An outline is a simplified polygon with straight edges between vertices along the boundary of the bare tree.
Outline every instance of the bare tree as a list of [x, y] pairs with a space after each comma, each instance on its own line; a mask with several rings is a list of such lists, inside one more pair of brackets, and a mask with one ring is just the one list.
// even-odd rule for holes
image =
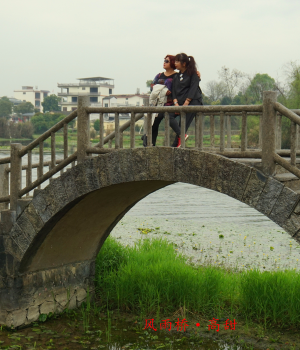
[[216, 101], [222, 99], [226, 94], [226, 87], [224, 83], [223, 82], [219, 82], [212, 80], [214, 81], [209, 81], [206, 85], [205, 91], [207, 96], [208, 96], [211, 101]]
[[245, 75], [244, 73], [234, 68], [231, 72], [230, 69], [225, 66], [222, 66], [221, 70], [218, 72], [219, 76], [219, 77], [226, 87], [226, 95], [232, 99], [235, 95], [237, 90], [243, 82]]

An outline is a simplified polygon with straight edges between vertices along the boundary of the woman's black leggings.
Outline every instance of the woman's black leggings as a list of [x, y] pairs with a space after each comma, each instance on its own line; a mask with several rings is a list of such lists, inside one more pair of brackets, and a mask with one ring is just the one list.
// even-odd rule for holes
[[[156, 117], [152, 126], [152, 143], [154, 147], [156, 144], [156, 138], [157, 140], [159, 126], [164, 117], [164, 113], [159, 113], [157, 117]], [[180, 135], [180, 128], [175, 118], [177, 116], [172, 113], [170, 113], [169, 116], [170, 116], [170, 120], [169, 122], [171, 127], [177, 135]], [[172, 114], [172, 118], [171, 116]]]
[[[187, 133], [187, 131], [193, 120], [196, 115], [196, 113], [187, 113], [186, 116], [186, 128], [185, 133]], [[192, 100], [189, 105], [193, 105], [194, 106], [199, 105], [203, 105], [202, 100]], [[180, 134], [176, 133], [176, 136], [174, 141], [172, 145], [172, 147], [177, 147], [178, 143], [178, 135], [180, 138]], [[181, 123], [181, 119], [179, 122], [179, 128], [180, 130]], [[171, 112], [170, 115], [170, 120], [171, 118]], [[175, 115], [174, 115], [175, 117], [177, 116]]]

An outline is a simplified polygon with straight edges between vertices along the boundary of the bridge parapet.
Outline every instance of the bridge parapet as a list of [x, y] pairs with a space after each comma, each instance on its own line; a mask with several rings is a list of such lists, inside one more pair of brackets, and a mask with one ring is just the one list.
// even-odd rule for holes
[[[214, 152], [232, 158], [262, 158], [262, 167], [265, 175], [274, 175], [276, 162], [300, 179], [300, 171], [296, 166], [296, 155], [300, 154], [298, 140], [300, 120], [300, 110], [291, 111], [276, 101], [276, 92], [264, 92], [263, 105], [229, 106], [191, 106], [151, 107], [147, 106], [139, 107], [111, 107], [93, 108], [88, 106], [85, 95], [78, 98], [78, 109], [69, 115], [24, 148], [21, 144], [11, 144], [11, 157], [0, 159], [0, 209], [17, 210], [18, 199], [28, 196], [35, 189], [40, 189], [43, 182], [50, 180], [58, 172], [62, 173], [67, 166], [75, 164], [94, 154], [100, 154], [112, 152], [116, 149], [123, 148], [123, 134], [125, 130], [130, 129], [130, 148], [135, 148], [135, 126], [137, 121], [143, 118], [147, 137], [148, 146], [151, 147], [152, 133], [152, 113], [165, 113], [165, 121], [164, 146], [170, 146], [169, 112], [176, 112], [180, 114], [182, 126], [185, 126], [185, 115], [189, 112], [195, 112], [195, 140], [194, 149], [203, 150], [204, 119], [205, 115], [210, 115], [210, 148], [205, 149], [210, 152]], [[250, 114], [260, 116], [259, 148], [250, 150], [247, 146], [247, 118]], [[231, 150], [231, 118], [234, 114], [242, 117], [241, 142], [241, 148], [237, 150]], [[289, 118], [291, 122], [291, 150], [281, 150], [281, 130], [282, 116]], [[99, 143], [92, 147], [90, 145], [90, 136], [89, 117], [90, 113], [98, 113], [100, 122]], [[77, 150], [70, 155], [68, 153], [68, 126], [76, 117], [78, 121], [77, 136]], [[115, 113], [115, 130], [104, 138], [104, 113]], [[63, 159], [56, 159], [55, 136], [59, 130], [63, 130]], [[220, 116], [220, 144], [218, 148], [214, 147], [215, 133], [215, 116]], [[44, 162], [44, 142], [50, 138], [51, 147], [51, 161]], [[131, 119], [120, 127], [119, 113], [131, 113]], [[39, 151], [39, 163], [32, 164], [32, 151]], [[22, 188], [21, 183], [21, 171], [26, 171], [26, 186]], [[37, 179], [32, 181], [32, 170], [37, 168]], [[184, 127], [182, 127], [182, 148], [185, 148]], [[291, 162], [286, 161], [281, 156], [290, 156]], [[21, 161], [27, 154], [27, 164]], [[49, 171], [43, 173], [45, 166], [49, 166]], [[225, 145], [225, 138], [227, 130], [227, 145]], [[114, 150], [112, 146], [112, 140], [114, 140]]]

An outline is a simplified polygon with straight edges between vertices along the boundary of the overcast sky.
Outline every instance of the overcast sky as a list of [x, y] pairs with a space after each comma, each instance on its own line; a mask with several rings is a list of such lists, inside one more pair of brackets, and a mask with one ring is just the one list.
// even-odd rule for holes
[[98, 76], [115, 78], [115, 93], [135, 93], [137, 87], [146, 93], [146, 80], [152, 79], [158, 72], [162, 72], [163, 59], [166, 54], [174, 54], [182, 52], [194, 56], [202, 76], [201, 87], [205, 89], [205, 82], [218, 78], [218, 71], [224, 65], [231, 69], [236, 68], [249, 74], [266, 73], [275, 78], [279, 77], [283, 80], [283, 66], [286, 62], [300, 60], [299, 36], [300, 32], [300, 0], [254, 0], [250, 1], [236, 0], [138, 0], [53, 0], [49, 1], [33, 0], [1, 0], [0, 23], [0, 96], [13, 96], [13, 91], [24, 85], [31, 85], [58, 93], [57, 83], [76, 83], [76, 78]]

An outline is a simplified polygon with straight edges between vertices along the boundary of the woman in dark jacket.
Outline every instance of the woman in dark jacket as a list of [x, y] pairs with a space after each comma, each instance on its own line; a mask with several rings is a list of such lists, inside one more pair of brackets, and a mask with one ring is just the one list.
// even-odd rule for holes
[[[180, 72], [174, 76], [173, 80], [172, 89], [172, 98], [175, 106], [199, 105], [203, 105], [202, 98], [202, 92], [199, 86], [199, 82], [200, 80], [197, 74], [196, 63], [192, 56], [188, 56], [184, 53], [180, 53], [175, 56], [175, 66]], [[186, 128], [185, 133], [186, 133], [196, 113], [186, 113]], [[177, 133], [176, 138], [172, 146], [175, 147], [181, 147], [181, 143], [180, 134]], [[170, 113], [170, 120], [176, 117], [175, 113]], [[189, 135], [185, 134], [185, 139], [187, 139]]]

